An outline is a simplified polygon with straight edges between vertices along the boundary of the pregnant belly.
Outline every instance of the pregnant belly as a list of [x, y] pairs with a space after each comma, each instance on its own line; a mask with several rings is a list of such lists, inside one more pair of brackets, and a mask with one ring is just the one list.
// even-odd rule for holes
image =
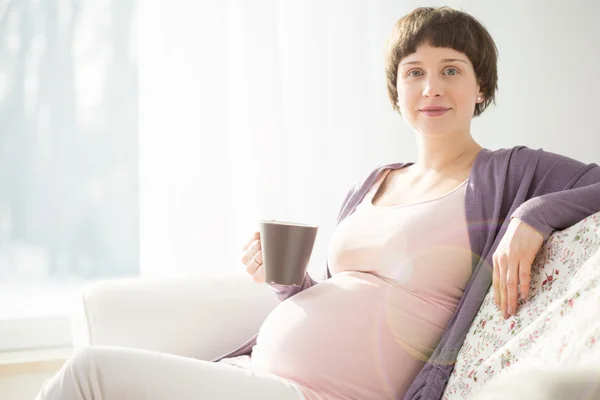
[[361, 398], [397, 398], [404, 393], [437, 344], [450, 316], [449, 311], [439, 307], [434, 307], [396, 285], [371, 274], [358, 272], [343, 272], [282, 302], [268, 317], [261, 327], [252, 356], [252, 368], [270, 372], [297, 382], [313, 390], [330, 394], [332, 398], [356, 397]]

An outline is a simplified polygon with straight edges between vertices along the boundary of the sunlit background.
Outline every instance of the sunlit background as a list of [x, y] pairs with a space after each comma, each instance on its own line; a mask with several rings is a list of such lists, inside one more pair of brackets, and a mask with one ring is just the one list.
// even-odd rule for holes
[[[309, 271], [317, 279], [323, 271], [328, 241], [342, 200], [349, 187], [380, 163], [415, 160], [414, 135], [388, 103], [385, 87], [384, 60], [386, 41], [396, 20], [417, 6], [446, 4], [459, 7], [479, 18], [490, 31], [500, 49], [498, 103], [473, 122], [473, 134], [485, 147], [496, 148], [523, 144], [565, 154], [587, 162], [600, 161], [597, 115], [600, 57], [598, 48], [600, 3], [589, 1], [506, 1], [501, 4], [481, 1], [303, 0], [175, 0], [170, 2], [121, 0], [0, 0], [0, 350], [69, 345], [68, 317], [79, 289], [88, 282], [131, 276], [160, 277], [245, 272], [239, 261], [241, 247], [265, 217], [318, 224], [320, 228]], [[44, 334], [18, 334], [18, 321], [44, 321], [53, 322], [42, 326]]]

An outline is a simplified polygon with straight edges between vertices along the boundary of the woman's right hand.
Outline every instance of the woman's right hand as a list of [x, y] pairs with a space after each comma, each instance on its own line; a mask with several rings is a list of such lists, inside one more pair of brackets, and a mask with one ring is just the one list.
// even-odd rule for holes
[[246, 270], [252, 277], [256, 283], [265, 283], [265, 277], [260, 238], [260, 232], [255, 232], [247, 243], [243, 246], [241, 262], [246, 266]]

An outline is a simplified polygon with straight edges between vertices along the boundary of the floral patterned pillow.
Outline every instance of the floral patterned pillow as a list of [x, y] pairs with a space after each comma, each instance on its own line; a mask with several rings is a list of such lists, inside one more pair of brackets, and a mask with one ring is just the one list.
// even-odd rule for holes
[[563, 231], [553, 233], [544, 244], [532, 267], [530, 296], [526, 303], [520, 303], [517, 313], [505, 320], [497, 310], [493, 298], [493, 288], [489, 290], [460, 350], [455, 367], [444, 392], [443, 400], [465, 399], [474, 394], [495, 374], [503, 373], [521, 360], [548, 365], [561, 365], [578, 364], [594, 358], [600, 359], [600, 310], [600, 212]]

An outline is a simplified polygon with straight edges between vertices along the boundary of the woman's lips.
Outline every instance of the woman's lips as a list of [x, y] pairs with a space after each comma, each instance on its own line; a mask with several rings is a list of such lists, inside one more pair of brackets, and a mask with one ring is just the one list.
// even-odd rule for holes
[[425, 109], [421, 109], [420, 112], [421, 112], [427, 116], [431, 117], [435, 117], [440, 116], [446, 113], [449, 109], [447, 108], [427, 108]]

